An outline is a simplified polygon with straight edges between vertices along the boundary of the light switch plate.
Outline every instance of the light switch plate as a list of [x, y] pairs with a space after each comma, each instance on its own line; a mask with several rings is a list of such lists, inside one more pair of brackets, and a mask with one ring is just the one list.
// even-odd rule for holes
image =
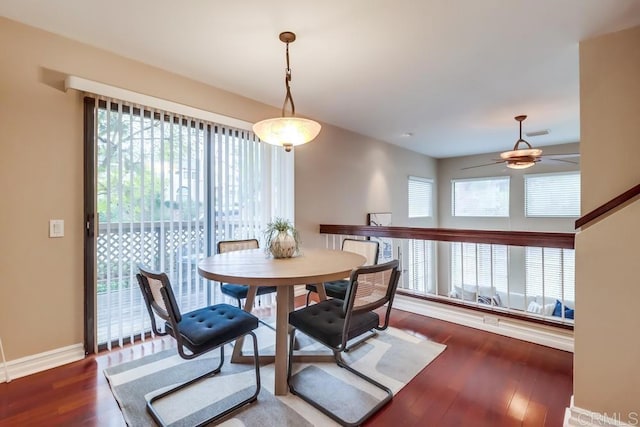
[[62, 237], [64, 236], [64, 220], [60, 219], [53, 219], [49, 221], [49, 237], [51, 238]]

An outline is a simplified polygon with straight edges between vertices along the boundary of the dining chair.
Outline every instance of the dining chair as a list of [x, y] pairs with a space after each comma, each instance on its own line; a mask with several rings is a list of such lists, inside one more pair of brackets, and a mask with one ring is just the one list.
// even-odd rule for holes
[[[250, 334], [253, 341], [256, 384], [254, 392], [244, 400], [227, 406], [198, 425], [204, 425], [223, 417], [245, 405], [256, 401], [261, 387], [259, 365], [259, 356], [256, 336], [252, 331], [258, 327], [258, 319], [251, 314], [228, 304], [216, 304], [185, 313], [180, 312], [168, 277], [165, 273], [153, 271], [142, 265], [138, 265], [137, 279], [150, 317], [153, 332], [157, 335], [170, 335], [176, 340], [178, 353], [182, 359], [193, 359], [212, 350], [220, 348], [220, 361], [214, 369], [150, 398], [146, 398], [148, 411], [157, 424], [162, 426], [166, 424], [153, 404], [158, 400], [202, 380], [213, 377], [220, 372], [224, 362], [224, 345]], [[165, 321], [164, 330], [159, 329], [156, 323], [156, 316]]]
[[[244, 309], [250, 312], [254, 302], [253, 299], [257, 296], [277, 292], [277, 287], [273, 286], [260, 286], [256, 287], [256, 293], [252, 297], [248, 299], [250, 288], [248, 285], [225, 283], [220, 283], [221, 292], [226, 295], [236, 299], [238, 308], [242, 308], [241, 300], [246, 300]], [[217, 250], [218, 254], [240, 250], [255, 249], [259, 249], [259, 244], [257, 239], [246, 239], [244, 240], [233, 240], [219, 241], [217, 245]], [[258, 320], [268, 328], [275, 329], [270, 325], [262, 320]]]
[[[379, 242], [371, 240], [344, 239], [342, 243], [342, 250], [358, 254], [364, 256], [366, 260], [364, 266], [376, 265], [378, 263], [379, 247]], [[327, 296], [332, 298], [345, 299], [346, 291], [349, 281], [348, 277], [346, 279], [324, 282], [325, 291]], [[317, 288], [315, 284], [306, 284], [307, 293], [306, 300], [307, 307], [310, 302], [310, 295], [317, 292]]]
[[[345, 300], [329, 299], [289, 313], [289, 323], [292, 328], [290, 336], [288, 374], [287, 380], [290, 391], [338, 422], [343, 425], [360, 425], [393, 398], [393, 394], [389, 388], [345, 363], [341, 355], [345, 350], [349, 341], [372, 329], [383, 330], [388, 327], [391, 309], [400, 274], [398, 270], [398, 259], [380, 265], [366, 266], [353, 270], [350, 276]], [[376, 404], [358, 420], [347, 420], [332, 411], [316, 399], [308, 390], [318, 390], [321, 386], [315, 381], [322, 381], [322, 377], [292, 375], [294, 348], [294, 342], [296, 331], [302, 332], [332, 350], [338, 366], [345, 369], [385, 392], [386, 396]], [[384, 322], [380, 322], [380, 316], [374, 310], [387, 304]], [[309, 387], [308, 383], [306, 388], [303, 383], [313, 379], [314, 383]]]

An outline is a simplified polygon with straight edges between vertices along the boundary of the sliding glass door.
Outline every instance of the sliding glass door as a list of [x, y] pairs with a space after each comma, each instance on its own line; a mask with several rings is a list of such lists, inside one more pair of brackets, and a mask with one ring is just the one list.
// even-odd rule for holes
[[87, 184], [94, 192], [86, 191], [87, 237], [87, 335], [88, 350], [122, 345], [139, 338], [144, 339], [150, 328], [150, 322], [136, 280], [137, 265], [141, 263], [169, 274], [180, 309], [186, 311], [222, 300], [217, 287], [197, 275], [197, 261], [215, 252], [216, 242], [222, 240], [261, 237], [261, 230], [275, 215], [293, 219], [293, 157], [260, 142], [249, 132], [108, 99], [99, 99], [85, 102], [87, 147]]

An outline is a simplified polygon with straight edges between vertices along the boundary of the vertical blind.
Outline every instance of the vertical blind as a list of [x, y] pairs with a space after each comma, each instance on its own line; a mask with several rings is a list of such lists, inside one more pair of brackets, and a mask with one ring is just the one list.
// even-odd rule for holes
[[[102, 98], [96, 100], [94, 133], [96, 146], [96, 193], [98, 218], [96, 314], [97, 318], [97, 343], [108, 348], [141, 337], [151, 328], [135, 277], [137, 262], [169, 274], [180, 309], [186, 311], [223, 299], [217, 285], [204, 280], [197, 273], [197, 261], [213, 253], [218, 240], [263, 237], [261, 232], [272, 217], [279, 216], [293, 220], [293, 157], [272, 146], [260, 143], [253, 133], [162, 111], [131, 105], [121, 101]], [[267, 295], [262, 298], [267, 304], [272, 296]]]
[[580, 176], [579, 172], [570, 172], [572, 173], [550, 174], [536, 174], [524, 176], [525, 188], [525, 216], [530, 217], [580, 217]]

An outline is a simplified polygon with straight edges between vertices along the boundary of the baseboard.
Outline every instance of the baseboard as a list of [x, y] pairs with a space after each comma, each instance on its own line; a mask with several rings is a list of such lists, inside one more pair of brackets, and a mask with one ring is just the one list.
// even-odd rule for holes
[[0, 382], [8, 382], [12, 380], [66, 364], [83, 359], [85, 355], [83, 344], [74, 344], [69, 346], [40, 353], [13, 360], [7, 361], [6, 366], [9, 378], [7, 377], [4, 369], [0, 370]]
[[394, 308], [478, 329], [566, 351], [573, 352], [574, 348], [574, 342], [573, 331], [546, 326], [501, 316], [497, 313], [489, 315], [476, 311], [411, 297], [403, 295], [396, 295], [394, 302]]
[[628, 414], [629, 419], [634, 424], [630, 424], [620, 421], [622, 413], [604, 414], [590, 411], [574, 406], [574, 396], [571, 397], [570, 407], [566, 409], [564, 418], [563, 427], [624, 427], [637, 426], [640, 421], [640, 413], [636, 412]]

